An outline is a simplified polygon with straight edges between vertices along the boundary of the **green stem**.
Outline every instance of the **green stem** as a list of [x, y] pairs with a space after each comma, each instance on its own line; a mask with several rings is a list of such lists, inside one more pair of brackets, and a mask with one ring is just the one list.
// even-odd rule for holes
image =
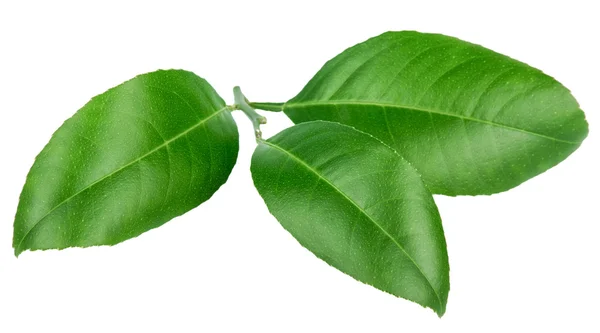
[[256, 112], [253, 107], [248, 104], [248, 101], [241, 91], [240, 86], [235, 86], [233, 89], [234, 95], [235, 109], [242, 110], [251, 121], [253, 125], [254, 130], [257, 141], [262, 141], [262, 133], [260, 129], [260, 124], [266, 124], [267, 119]]
[[275, 112], [279, 112], [283, 110], [283, 107], [285, 103], [280, 103], [260, 102], [252, 102], [248, 104], [254, 108], [267, 111]]

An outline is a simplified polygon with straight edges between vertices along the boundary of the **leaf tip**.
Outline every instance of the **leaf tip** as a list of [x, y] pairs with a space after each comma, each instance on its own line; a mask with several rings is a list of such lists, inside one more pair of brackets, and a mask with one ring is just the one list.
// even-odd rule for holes
[[14, 254], [17, 259], [19, 256], [23, 251], [20, 247], [16, 246], [14, 248]]
[[437, 314], [438, 318], [442, 318], [444, 315], [446, 311], [446, 307], [445, 304], [440, 304], [440, 307], [438, 309], [434, 309], [435, 313]]

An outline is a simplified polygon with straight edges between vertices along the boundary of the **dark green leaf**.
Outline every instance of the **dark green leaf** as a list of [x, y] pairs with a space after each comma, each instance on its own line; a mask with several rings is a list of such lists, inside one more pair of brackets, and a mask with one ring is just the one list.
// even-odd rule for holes
[[578, 148], [589, 130], [583, 113], [569, 91], [551, 77], [527, 65], [482, 47], [447, 36], [406, 31], [386, 33], [350, 48], [328, 62], [295, 98], [284, 104], [283, 111], [296, 123], [319, 119], [340, 122], [372, 134], [393, 147], [415, 166], [432, 192], [449, 195], [467, 195], [490, 194], [507, 190], [557, 164]]
[[192, 73], [179, 70], [167, 70], [141, 75], [95, 97], [59, 128], [37, 158], [29, 173], [21, 195], [14, 225], [13, 246], [17, 255], [26, 250], [112, 245], [133, 237], [158, 226], [206, 201], [227, 179], [236, 161], [238, 149], [238, 137], [237, 128], [224, 102], [207, 82]]
[[259, 144], [253, 156], [251, 168], [254, 182], [270, 211], [287, 230], [305, 247], [331, 265], [359, 280], [397, 296], [405, 298], [431, 308], [440, 315], [444, 314], [449, 288], [449, 267], [443, 230], [437, 208], [430, 193], [423, 184], [417, 172], [393, 150], [371, 136], [341, 124], [319, 121], [296, 125]]

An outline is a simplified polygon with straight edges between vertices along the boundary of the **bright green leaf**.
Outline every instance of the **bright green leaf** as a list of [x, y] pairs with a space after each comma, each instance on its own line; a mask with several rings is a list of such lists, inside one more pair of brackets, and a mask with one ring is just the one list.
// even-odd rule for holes
[[439, 214], [432, 197], [414, 168], [392, 149], [371, 136], [344, 125], [327, 122], [308, 122], [285, 130], [267, 141], [260, 142], [253, 156], [251, 168], [255, 185], [273, 215], [301, 244], [326, 262], [356, 279], [397, 296], [411, 300], [436, 311], [440, 316], [444, 313], [449, 289], [449, 268], [444, 235]]
[[141, 75], [95, 97], [59, 128], [37, 158], [29, 173], [21, 195], [14, 225], [13, 246], [17, 255], [26, 250], [113, 245], [157, 227], [197, 206], [211, 197], [227, 179], [236, 161], [238, 149], [238, 132], [229, 109], [208, 83], [192, 73], [179, 70], [167, 70]]
[[[350, 48], [328, 62], [297, 96], [283, 105], [284, 112], [296, 123], [319, 119], [344, 123], [371, 134], [393, 147], [415, 166], [432, 192], [449, 195], [467, 195], [490, 194], [507, 190], [551, 168], [576, 150], [588, 133], [588, 127], [583, 113], [569, 91], [553, 78], [525, 64], [477, 45], [442, 35], [406, 31], [386, 33]], [[271, 109], [277, 109], [277, 104], [266, 104]]]

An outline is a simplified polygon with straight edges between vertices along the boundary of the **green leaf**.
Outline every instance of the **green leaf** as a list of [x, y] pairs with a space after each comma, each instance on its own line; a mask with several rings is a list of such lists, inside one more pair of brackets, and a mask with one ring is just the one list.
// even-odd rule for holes
[[342, 124], [318, 121], [296, 125], [259, 144], [252, 158], [251, 170], [255, 185], [273, 215], [301, 244], [326, 262], [356, 279], [397, 296], [405, 298], [431, 308], [441, 316], [445, 311], [449, 287], [449, 268], [444, 235], [439, 214], [431, 194], [424, 185], [415, 169], [392, 149], [371, 136]]
[[296, 123], [320, 119], [344, 123], [371, 134], [393, 147], [415, 166], [432, 192], [449, 195], [467, 195], [490, 194], [510, 189], [556, 165], [577, 149], [589, 131], [585, 116], [568, 90], [551, 77], [525, 64], [482, 47], [447, 36], [406, 31], [386, 33], [350, 48], [328, 62], [296, 97], [284, 104], [283, 111]]
[[25, 250], [52, 249], [116, 244], [159, 226], [206, 201], [227, 179], [236, 161], [238, 149], [237, 127], [224, 102], [206, 81], [192, 73], [180, 70], [166, 70], [141, 75], [95, 97], [59, 128], [37, 158], [29, 173], [21, 195], [14, 224], [13, 246], [17, 256]]

